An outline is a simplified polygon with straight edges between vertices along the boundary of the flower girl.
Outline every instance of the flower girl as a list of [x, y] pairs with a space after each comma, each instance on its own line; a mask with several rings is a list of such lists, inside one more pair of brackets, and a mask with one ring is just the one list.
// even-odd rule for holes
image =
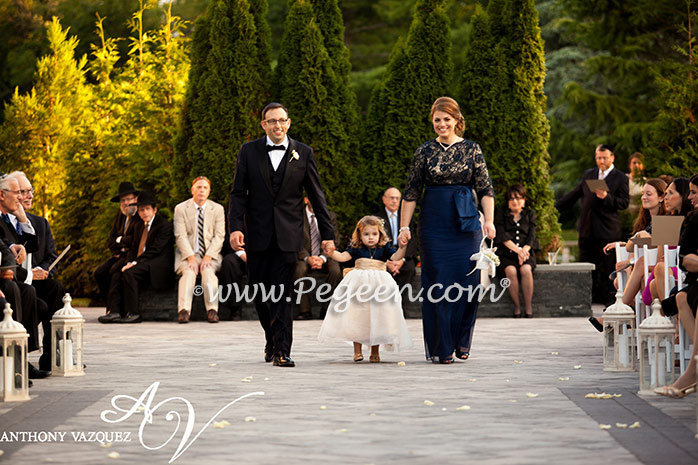
[[400, 290], [392, 277], [386, 270], [386, 260], [400, 260], [405, 254], [405, 245], [400, 245], [397, 252], [391, 247], [381, 219], [374, 216], [365, 216], [358, 222], [349, 246], [344, 253], [335, 251], [330, 257], [339, 262], [345, 262], [355, 258], [355, 268], [348, 272], [334, 292], [318, 337], [319, 341], [323, 342], [340, 340], [354, 343], [354, 362], [363, 361], [362, 344], [371, 346], [370, 362], [380, 362], [379, 345], [383, 345], [386, 350], [399, 350], [412, 347], [412, 343], [403, 314]]

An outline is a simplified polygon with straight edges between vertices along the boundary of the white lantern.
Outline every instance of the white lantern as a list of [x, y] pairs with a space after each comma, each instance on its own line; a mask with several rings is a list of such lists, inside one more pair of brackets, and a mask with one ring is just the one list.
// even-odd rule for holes
[[54, 313], [51, 323], [52, 337], [51, 335], [52, 351], [52, 375], [68, 377], [84, 375], [82, 356], [83, 348], [83, 335], [84, 319], [79, 311], [73, 308], [70, 303], [72, 300], [68, 293], [63, 297], [64, 307]]
[[4, 318], [0, 325], [0, 341], [2, 348], [0, 379], [0, 384], [2, 388], [2, 401], [25, 401], [30, 399], [28, 391], [28, 366], [27, 353], [28, 335], [23, 325], [12, 319], [12, 310], [9, 303], [5, 303]]
[[675, 324], [668, 318], [660, 314], [661, 303], [656, 298], [651, 306], [652, 314], [641, 323], [638, 328], [638, 342], [640, 349], [640, 394], [651, 394], [654, 388], [674, 383], [674, 344]]
[[607, 308], [603, 315], [604, 337], [604, 371], [635, 371], [634, 361], [635, 359], [634, 353], [635, 349], [635, 314], [632, 308], [622, 302], [622, 292], [618, 291], [616, 295], [616, 302]]

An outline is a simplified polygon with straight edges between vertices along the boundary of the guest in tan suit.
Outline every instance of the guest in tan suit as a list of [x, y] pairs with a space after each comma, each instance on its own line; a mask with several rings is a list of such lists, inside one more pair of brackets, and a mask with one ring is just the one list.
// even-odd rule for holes
[[190, 317], [194, 288], [197, 275], [201, 274], [201, 284], [209, 323], [219, 322], [217, 293], [218, 281], [216, 273], [221, 267], [221, 250], [225, 236], [225, 210], [220, 204], [208, 200], [211, 189], [210, 181], [206, 177], [200, 176], [193, 180], [191, 191], [193, 197], [177, 205], [174, 211], [174, 230], [177, 249], [175, 255], [175, 272], [180, 276], [178, 294], [178, 323], [187, 323]]

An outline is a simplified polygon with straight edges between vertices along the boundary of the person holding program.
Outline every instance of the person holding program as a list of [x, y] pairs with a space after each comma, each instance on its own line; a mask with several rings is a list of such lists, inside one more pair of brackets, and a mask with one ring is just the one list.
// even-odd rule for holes
[[346, 275], [334, 292], [318, 336], [320, 342], [339, 340], [354, 342], [354, 362], [363, 361], [362, 345], [369, 345], [371, 349], [370, 362], [380, 362], [379, 346], [383, 345], [387, 350], [399, 350], [412, 347], [412, 343], [403, 314], [400, 290], [392, 277], [386, 270], [386, 260], [399, 261], [405, 256], [406, 244], [400, 244], [397, 251], [391, 247], [381, 219], [374, 216], [365, 216], [357, 223], [349, 247], [343, 252], [334, 251], [328, 256], [338, 262], [346, 262], [355, 258], [355, 268]]

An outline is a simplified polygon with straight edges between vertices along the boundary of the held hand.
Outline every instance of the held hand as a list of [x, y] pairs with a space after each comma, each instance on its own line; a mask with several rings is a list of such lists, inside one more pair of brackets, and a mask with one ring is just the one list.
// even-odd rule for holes
[[14, 274], [13, 270], [9, 269], [1, 271], [0, 274], [0, 279], [5, 279], [10, 280], [14, 279]]
[[492, 221], [485, 221], [483, 228], [485, 234], [487, 238], [492, 239], [494, 239], [496, 235], [496, 230], [494, 225]]
[[13, 244], [10, 248], [14, 254], [16, 259], [16, 264], [20, 265], [25, 261], [26, 257], [26, 251], [23, 245], [17, 244]]
[[199, 266], [195, 257], [193, 255], [188, 257], [187, 258], [187, 268], [196, 274], [198, 274]]
[[46, 270], [37, 267], [32, 270], [33, 280], [44, 280], [48, 278], [48, 273]]
[[395, 264], [393, 272], [394, 276], [395, 275], [399, 274], [403, 265], [404, 265], [404, 261], [402, 260], [398, 260], [392, 263], [394, 263]]
[[335, 244], [333, 240], [325, 240], [321, 242], [322, 248], [322, 249], [325, 254], [329, 256], [335, 251]]
[[615, 245], [619, 242], [613, 242], [606, 244], [602, 249], [604, 254], [608, 254], [611, 250], [615, 249]]
[[398, 236], [398, 242], [399, 246], [406, 247], [406, 246], [411, 238], [411, 232], [409, 229], [405, 229], [401, 231], [400, 232]]
[[18, 202], [18, 207], [15, 211], [10, 211], [10, 213], [17, 217], [18, 222], [21, 223], [27, 223], [28, 221], [26, 214], [22, 205], [21, 202]]
[[200, 271], [202, 271], [202, 272], [208, 267], [212, 266], [212, 257], [209, 256], [205, 254], [199, 266]]
[[244, 252], [238, 257], [245, 263], [247, 263], [247, 257], [245, 252]]
[[630, 264], [629, 260], [622, 260], [624, 261], [617, 262], [615, 266], [615, 270], [617, 271], [621, 271], [628, 267]]
[[123, 272], [124, 272], [129, 269], [136, 265], [134, 264], [136, 263], [130, 262], [123, 266], [121, 270]]
[[240, 231], [235, 231], [230, 234], [229, 242], [231, 246], [234, 251], [242, 250], [245, 244], [244, 241], [244, 234]]
[[608, 194], [608, 192], [604, 190], [597, 189], [594, 191], [597, 197], [598, 198], [602, 200], [605, 199]]

